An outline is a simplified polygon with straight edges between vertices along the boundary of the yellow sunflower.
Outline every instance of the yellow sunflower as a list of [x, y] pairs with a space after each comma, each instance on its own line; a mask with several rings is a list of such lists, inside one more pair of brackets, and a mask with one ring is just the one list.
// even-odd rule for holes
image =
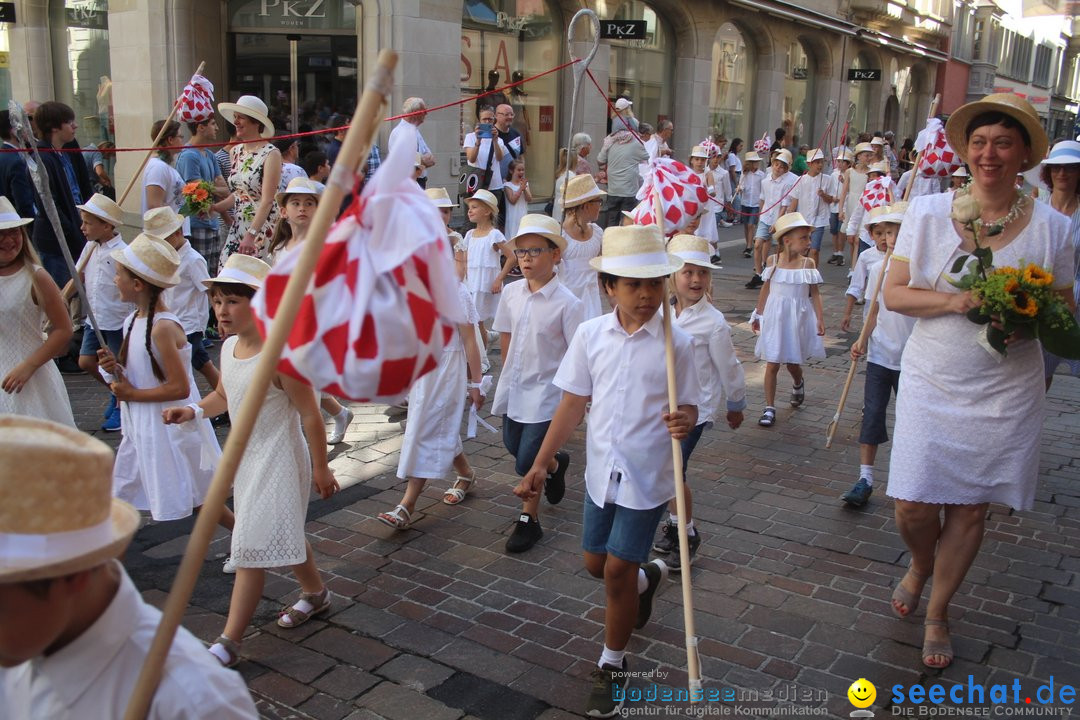
[[1023, 291], [1018, 291], [1011, 294], [1013, 309], [1019, 315], [1030, 317], [1035, 317], [1038, 312], [1038, 304], [1029, 294]]
[[1049, 286], [1053, 281], [1053, 274], [1038, 266], [1030, 263], [1025, 269], [1023, 273], [1023, 278], [1024, 282], [1037, 287]]

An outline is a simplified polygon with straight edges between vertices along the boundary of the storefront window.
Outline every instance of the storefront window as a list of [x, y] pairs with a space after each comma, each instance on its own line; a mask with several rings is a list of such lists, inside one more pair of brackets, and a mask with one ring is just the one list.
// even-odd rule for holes
[[110, 67], [108, 21], [108, 0], [51, 0], [49, 8], [51, 40], [53, 55], [55, 98], [73, 107], [78, 125], [77, 138], [82, 145], [114, 140], [111, 72]]
[[[465, 0], [462, 19], [460, 67], [460, 87], [463, 98], [468, 98], [494, 87], [501, 87], [517, 80], [531, 77], [557, 66], [562, 58], [563, 39], [561, 25], [546, 0]], [[557, 120], [558, 88], [558, 73], [553, 73], [504, 92], [515, 112], [513, 126], [525, 139], [527, 175], [535, 196], [551, 195], [557, 158], [560, 139]], [[467, 102], [459, 106], [461, 128], [460, 147], [466, 134], [473, 131], [479, 106], [504, 102], [500, 94], [494, 94], [476, 102]]]
[[726, 23], [720, 27], [713, 44], [710, 105], [710, 131], [723, 133], [729, 138], [750, 138], [752, 133], [749, 98], [753, 96], [749, 83], [754, 75], [751, 58], [742, 34], [732, 23]]
[[814, 80], [817, 73], [816, 67], [812, 67], [812, 61], [800, 42], [796, 40], [790, 44], [787, 51], [784, 86], [784, 108], [783, 125], [794, 147], [804, 144], [814, 147], [818, 139], [812, 135], [815, 128], [814, 107]]
[[651, 6], [639, 0], [620, 2], [616, 0], [601, 1], [596, 4], [599, 17], [620, 20], [645, 20], [647, 37], [643, 40], [610, 40], [609, 96], [613, 98], [626, 95], [633, 101], [635, 114], [640, 120], [655, 125], [659, 120], [671, 117], [671, 108], [673, 64], [670, 33], [664, 22]]
[[7, 108], [9, 102], [12, 98], [12, 92], [10, 72], [10, 67], [9, 44], [6, 24], [0, 24], [0, 109]]
[[[853, 138], [863, 132], [873, 132], [869, 125], [869, 107], [870, 91], [866, 86], [866, 81], [849, 81], [849, 102], [855, 106], [855, 111], [848, 137]], [[870, 62], [864, 53], [859, 53], [852, 63], [851, 68], [856, 69], [870, 69]]]

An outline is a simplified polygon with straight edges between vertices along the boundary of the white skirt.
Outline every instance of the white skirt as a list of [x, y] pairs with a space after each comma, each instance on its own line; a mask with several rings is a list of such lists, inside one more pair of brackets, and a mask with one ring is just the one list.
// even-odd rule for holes
[[436, 368], [416, 382], [409, 394], [408, 417], [405, 434], [400, 454], [397, 476], [402, 479], [409, 478], [437, 479], [445, 477], [452, 466], [453, 458], [462, 451], [460, 432], [466, 392], [466, 361], [463, 349], [444, 351]]

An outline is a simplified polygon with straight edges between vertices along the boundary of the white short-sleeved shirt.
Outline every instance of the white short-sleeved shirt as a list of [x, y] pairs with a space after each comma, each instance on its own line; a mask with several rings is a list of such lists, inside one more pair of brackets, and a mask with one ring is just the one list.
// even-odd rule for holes
[[503, 289], [492, 327], [496, 332], [511, 333], [510, 344], [493, 400], [492, 411], [493, 415], [504, 415], [519, 423], [539, 423], [551, 420], [561, 398], [561, 392], [552, 382], [573, 336], [584, 318], [584, 304], [554, 275], [551, 280], [537, 291], [531, 293], [527, 279], [509, 284]]
[[838, 213], [840, 208], [839, 203], [839, 195], [842, 188], [843, 180], [843, 171], [839, 169], [834, 169], [830, 175], [835, 192], [829, 194], [838, 199], [829, 205], [829, 209], [830, 213]]
[[206, 286], [201, 282], [210, 278], [205, 260], [187, 241], [178, 251], [181, 260], [178, 272], [181, 279], [179, 284], [165, 290], [164, 299], [166, 307], [179, 318], [185, 335], [205, 331], [209, 318], [209, 304]]
[[[629, 336], [623, 328], [617, 311], [584, 322], [579, 327], [555, 377], [554, 384], [566, 392], [592, 398], [587, 430], [586, 485], [591, 502], [601, 507], [610, 502], [631, 509], [643, 510], [656, 508], [674, 498], [673, 467], [670, 436], [661, 415], [668, 410], [663, 325], [660, 310], [643, 326]], [[692, 338], [678, 327], [672, 327], [678, 404], [698, 406], [702, 394], [694, 366]]]
[[846, 293], [858, 300], [868, 300], [870, 295], [873, 291], [873, 284], [876, 280], [876, 276], [871, 274], [869, 269], [871, 264], [877, 264], [880, 271], [880, 263], [884, 257], [884, 253], [880, 251], [875, 246], [863, 250], [858, 256], [849, 281], [849, 286]]
[[278, 192], [285, 192], [290, 181], [297, 178], [307, 178], [306, 172], [298, 165], [291, 163], [283, 163], [281, 173]]
[[[867, 361], [899, 372], [903, 350], [916, 322], [916, 318], [908, 316], [889, 310], [885, 305], [883, 297], [884, 281], [879, 292], [877, 318], [876, 323], [868, 344]], [[871, 283], [875, 282], [881, 270], [884, 257], [870, 262], [867, 269]]]
[[761, 200], [760, 204], [761, 212], [759, 221], [761, 225], [772, 226], [782, 214], [781, 210], [790, 205], [794, 197], [794, 192], [789, 192], [799, 180], [799, 177], [790, 172], [783, 174], [779, 178], [775, 178], [771, 169], [761, 181]]
[[741, 178], [742, 192], [742, 198], [741, 202], [743, 206], [754, 207], [760, 207], [762, 184], [765, 175], [763, 171], [759, 169], [753, 171], [745, 170]]
[[[110, 331], [123, 329], [125, 320], [135, 309], [134, 305], [123, 301], [114, 282], [115, 274], [115, 263], [111, 256], [113, 250], [126, 247], [121, 237], [118, 233], [103, 244], [90, 241], [85, 244], [76, 265], [83, 263], [87, 255], [90, 256], [84, 267], [83, 277], [88, 299], [100, 329]], [[90, 328], [94, 326], [87, 316], [87, 323]]]
[[732, 152], [728, 154], [727, 164], [727, 168], [733, 168], [736, 173], [742, 173], [742, 161], [737, 154]]
[[834, 186], [832, 177], [823, 173], [812, 177], [808, 174], [803, 175], [801, 180], [791, 195], [798, 198], [798, 210], [813, 227], [826, 227], [829, 222], [830, 205], [818, 195], [818, 189], [828, 195], [835, 197], [839, 192]]
[[[146, 187], [151, 186], [161, 187], [164, 191], [165, 205], [179, 213], [183, 203], [183, 193], [184, 179], [175, 168], [157, 157], [153, 157], [148, 161], [143, 174], [142, 201], [142, 214], [146, 213], [148, 209]], [[183, 234], [190, 237], [190, 217], [184, 217]]]
[[698, 303], [685, 309], [673, 320], [673, 324], [690, 334], [693, 340], [694, 364], [702, 394], [698, 409], [698, 424], [715, 421], [720, 415], [720, 403], [726, 397], [726, 411], [740, 411], [746, 408], [745, 376], [743, 369], [736, 355], [731, 338], [731, 330], [722, 312], [715, 308], [707, 298], [703, 298]]
[[[11, 668], [0, 668], [0, 707], [6, 720], [79, 720], [122, 717], [144, 663], [162, 613], [145, 602], [118, 561], [112, 562], [121, 576], [119, 589], [104, 613], [84, 633], [52, 655], [36, 658]], [[242, 677], [236, 671], [225, 669], [190, 632], [181, 626], [176, 632], [165, 663], [163, 675], [147, 716], [151, 720], [200, 720], [204, 718], [245, 720], [259, 717]]]
[[[483, 169], [487, 168], [488, 162], [488, 155], [491, 151], [492, 141], [489, 137], [479, 141], [479, 148], [474, 166]], [[497, 190], [502, 188], [504, 181], [502, 175], [500, 163], [496, 158], [491, 158], [491, 181], [487, 189], [492, 190]], [[477, 146], [478, 140], [475, 132], [467, 134], [463, 142], [463, 146], [466, 150]], [[504, 155], [509, 152], [500, 137], [498, 141]]]

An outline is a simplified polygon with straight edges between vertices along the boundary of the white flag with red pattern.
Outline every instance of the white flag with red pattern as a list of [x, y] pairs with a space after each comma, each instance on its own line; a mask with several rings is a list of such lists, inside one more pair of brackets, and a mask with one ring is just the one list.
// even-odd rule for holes
[[641, 201], [630, 214], [635, 224], [644, 225], [655, 224], [655, 193], [660, 192], [664, 217], [662, 226], [667, 234], [682, 231], [710, 202], [709, 195], [700, 178], [682, 162], [665, 157], [659, 157], [639, 166], [640, 173], [644, 181], [636, 196]]
[[[435, 368], [458, 323], [467, 322], [458, 296], [458, 285], [446, 230], [438, 211], [411, 177], [417, 141], [396, 143], [389, 156], [367, 184], [358, 202], [331, 227], [279, 363], [279, 371], [307, 382], [322, 392], [363, 402], [392, 402], [403, 397], [418, 378]], [[260, 332], [265, 338], [299, 255], [299, 246], [279, 260], [252, 302]]]
[[182, 91], [176, 118], [180, 123], [202, 123], [215, 116], [214, 86], [205, 76], [194, 74]]
[[886, 175], [875, 179], [867, 183], [860, 198], [860, 202], [863, 208], [867, 211], [877, 207], [889, 205], [893, 202], [894, 194], [894, 185], [890, 177]]
[[931, 118], [924, 129], [917, 136], [915, 147], [920, 151], [919, 159], [918, 174], [924, 177], [937, 177], [942, 178], [951, 176], [954, 171], [963, 165], [963, 161], [947, 141], [943, 124], [939, 118]]

